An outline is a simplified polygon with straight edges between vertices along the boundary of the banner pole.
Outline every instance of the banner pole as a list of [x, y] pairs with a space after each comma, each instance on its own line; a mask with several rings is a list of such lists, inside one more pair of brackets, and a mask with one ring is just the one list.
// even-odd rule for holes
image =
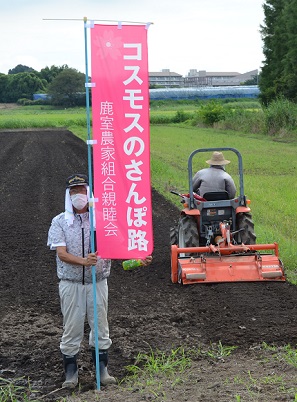
[[[90, 97], [88, 77], [88, 63], [87, 30], [87, 17], [84, 17], [84, 31], [85, 53], [85, 77], [86, 99], [87, 124], [88, 152], [88, 173], [89, 179], [90, 197], [93, 198], [92, 161], [91, 136], [90, 113]], [[92, 265], [92, 278], [93, 292], [94, 314], [94, 333], [95, 339], [96, 375], [96, 380], [97, 390], [100, 390], [100, 371], [99, 356], [98, 333], [98, 322], [96, 296], [96, 267]], [[95, 252], [94, 231], [94, 225], [93, 214], [94, 210], [92, 201], [89, 205], [90, 222], [91, 230], [90, 236], [91, 238], [91, 252], [94, 253]]]

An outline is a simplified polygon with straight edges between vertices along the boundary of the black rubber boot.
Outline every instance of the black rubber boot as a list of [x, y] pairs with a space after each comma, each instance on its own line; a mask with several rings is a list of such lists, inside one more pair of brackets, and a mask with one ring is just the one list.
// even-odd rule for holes
[[63, 384], [62, 383], [62, 388], [67, 388], [71, 389], [75, 388], [78, 383], [78, 372], [77, 359], [77, 355], [72, 356], [64, 355], [63, 353], [63, 361], [65, 374], [66, 378]]
[[[99, 350], [99, 355], [100, 375], [100, 381], [101, 385], [104, 385], [117, 384], [117, 382], [115, 378], [109, 375], [107, 368], [108, 362], [108, 351], [106, 350]], [[96, 368], [96, 357], [95, 350], [93, 347], [91, 350], [93, 363]]]

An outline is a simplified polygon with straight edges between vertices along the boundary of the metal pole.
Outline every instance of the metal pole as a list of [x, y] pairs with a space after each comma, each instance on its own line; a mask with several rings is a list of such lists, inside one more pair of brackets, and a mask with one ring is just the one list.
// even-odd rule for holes
[[[88, 62], [87, 39], [87, 17], [84, 17], [84, 29], [85, 51], [85, 76], [86, 98], [87, 125], [88, 151], [88, 171], [89, 181], [90, 197], [93, 197], [92, 164], [91, 134], [90, 121], [90, 96], [88, 82]], [[96, 373], [96, 378], [97, 390], [100, 390], [100, 377], [99, 356], [98, 333], [98, 318], [97, 314], [96, 293], [96, 267], [92, 265], [92, 278], [93, 292], [94, 314], [94, 333], [95, 339]], [[90, 202], [89, 209], [90, 218], [91, 234], [90, 232], [91, 240], [91, 252], [94, 253], [95, 251], [94, 236], [93, 203], [94, 202]]]

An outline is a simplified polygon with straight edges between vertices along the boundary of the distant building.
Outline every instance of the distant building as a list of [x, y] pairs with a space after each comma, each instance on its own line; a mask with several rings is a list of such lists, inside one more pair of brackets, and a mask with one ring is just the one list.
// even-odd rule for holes
[[166, 88], [174, 88], [183, 87], [184, 85], [184, 77], [178, 73], [172, 72], [168, 69], [164, 69], [160, 72], [149, 72], [149, 82], [150, 86], [154, 86]]
[[170, 69], [164, 69], [159, 72], [149, 72], [149, 81], [150, 87], [176, 88], [191, 87], [207, 87], [230, 86], [236, 86], [240, 85], [246, 81], [258, 76], [258, 70], [256, 69], [242, 74], [238, 72], [208, 72], [205, 70], [190, 69], [187, 76], [184, 77], [180, 74], [170, 71]]
[[204, 70], [197, 71], [197, 69], [191, 69], [188, 74], [184, 79], [184, 86], [189, 87], [216, 86], [214, 87], [223, 86], [235, 86], [240, 85], [246, 81], [252, 79], [256, 76], [258, 76], [258, 69], [247, 72], [243, 74], [236, 72], [208, 72]]

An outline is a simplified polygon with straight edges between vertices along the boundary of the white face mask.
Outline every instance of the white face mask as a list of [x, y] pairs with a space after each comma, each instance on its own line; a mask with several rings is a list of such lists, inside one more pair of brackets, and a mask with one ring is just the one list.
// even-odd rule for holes
[[88, 201], [87, 195], [86, 194], [82, 194], [78, 193], [79, 194], [74, 194], [70, 196], [72, 204], [77, 210], [82, 210], [86, 205]]

